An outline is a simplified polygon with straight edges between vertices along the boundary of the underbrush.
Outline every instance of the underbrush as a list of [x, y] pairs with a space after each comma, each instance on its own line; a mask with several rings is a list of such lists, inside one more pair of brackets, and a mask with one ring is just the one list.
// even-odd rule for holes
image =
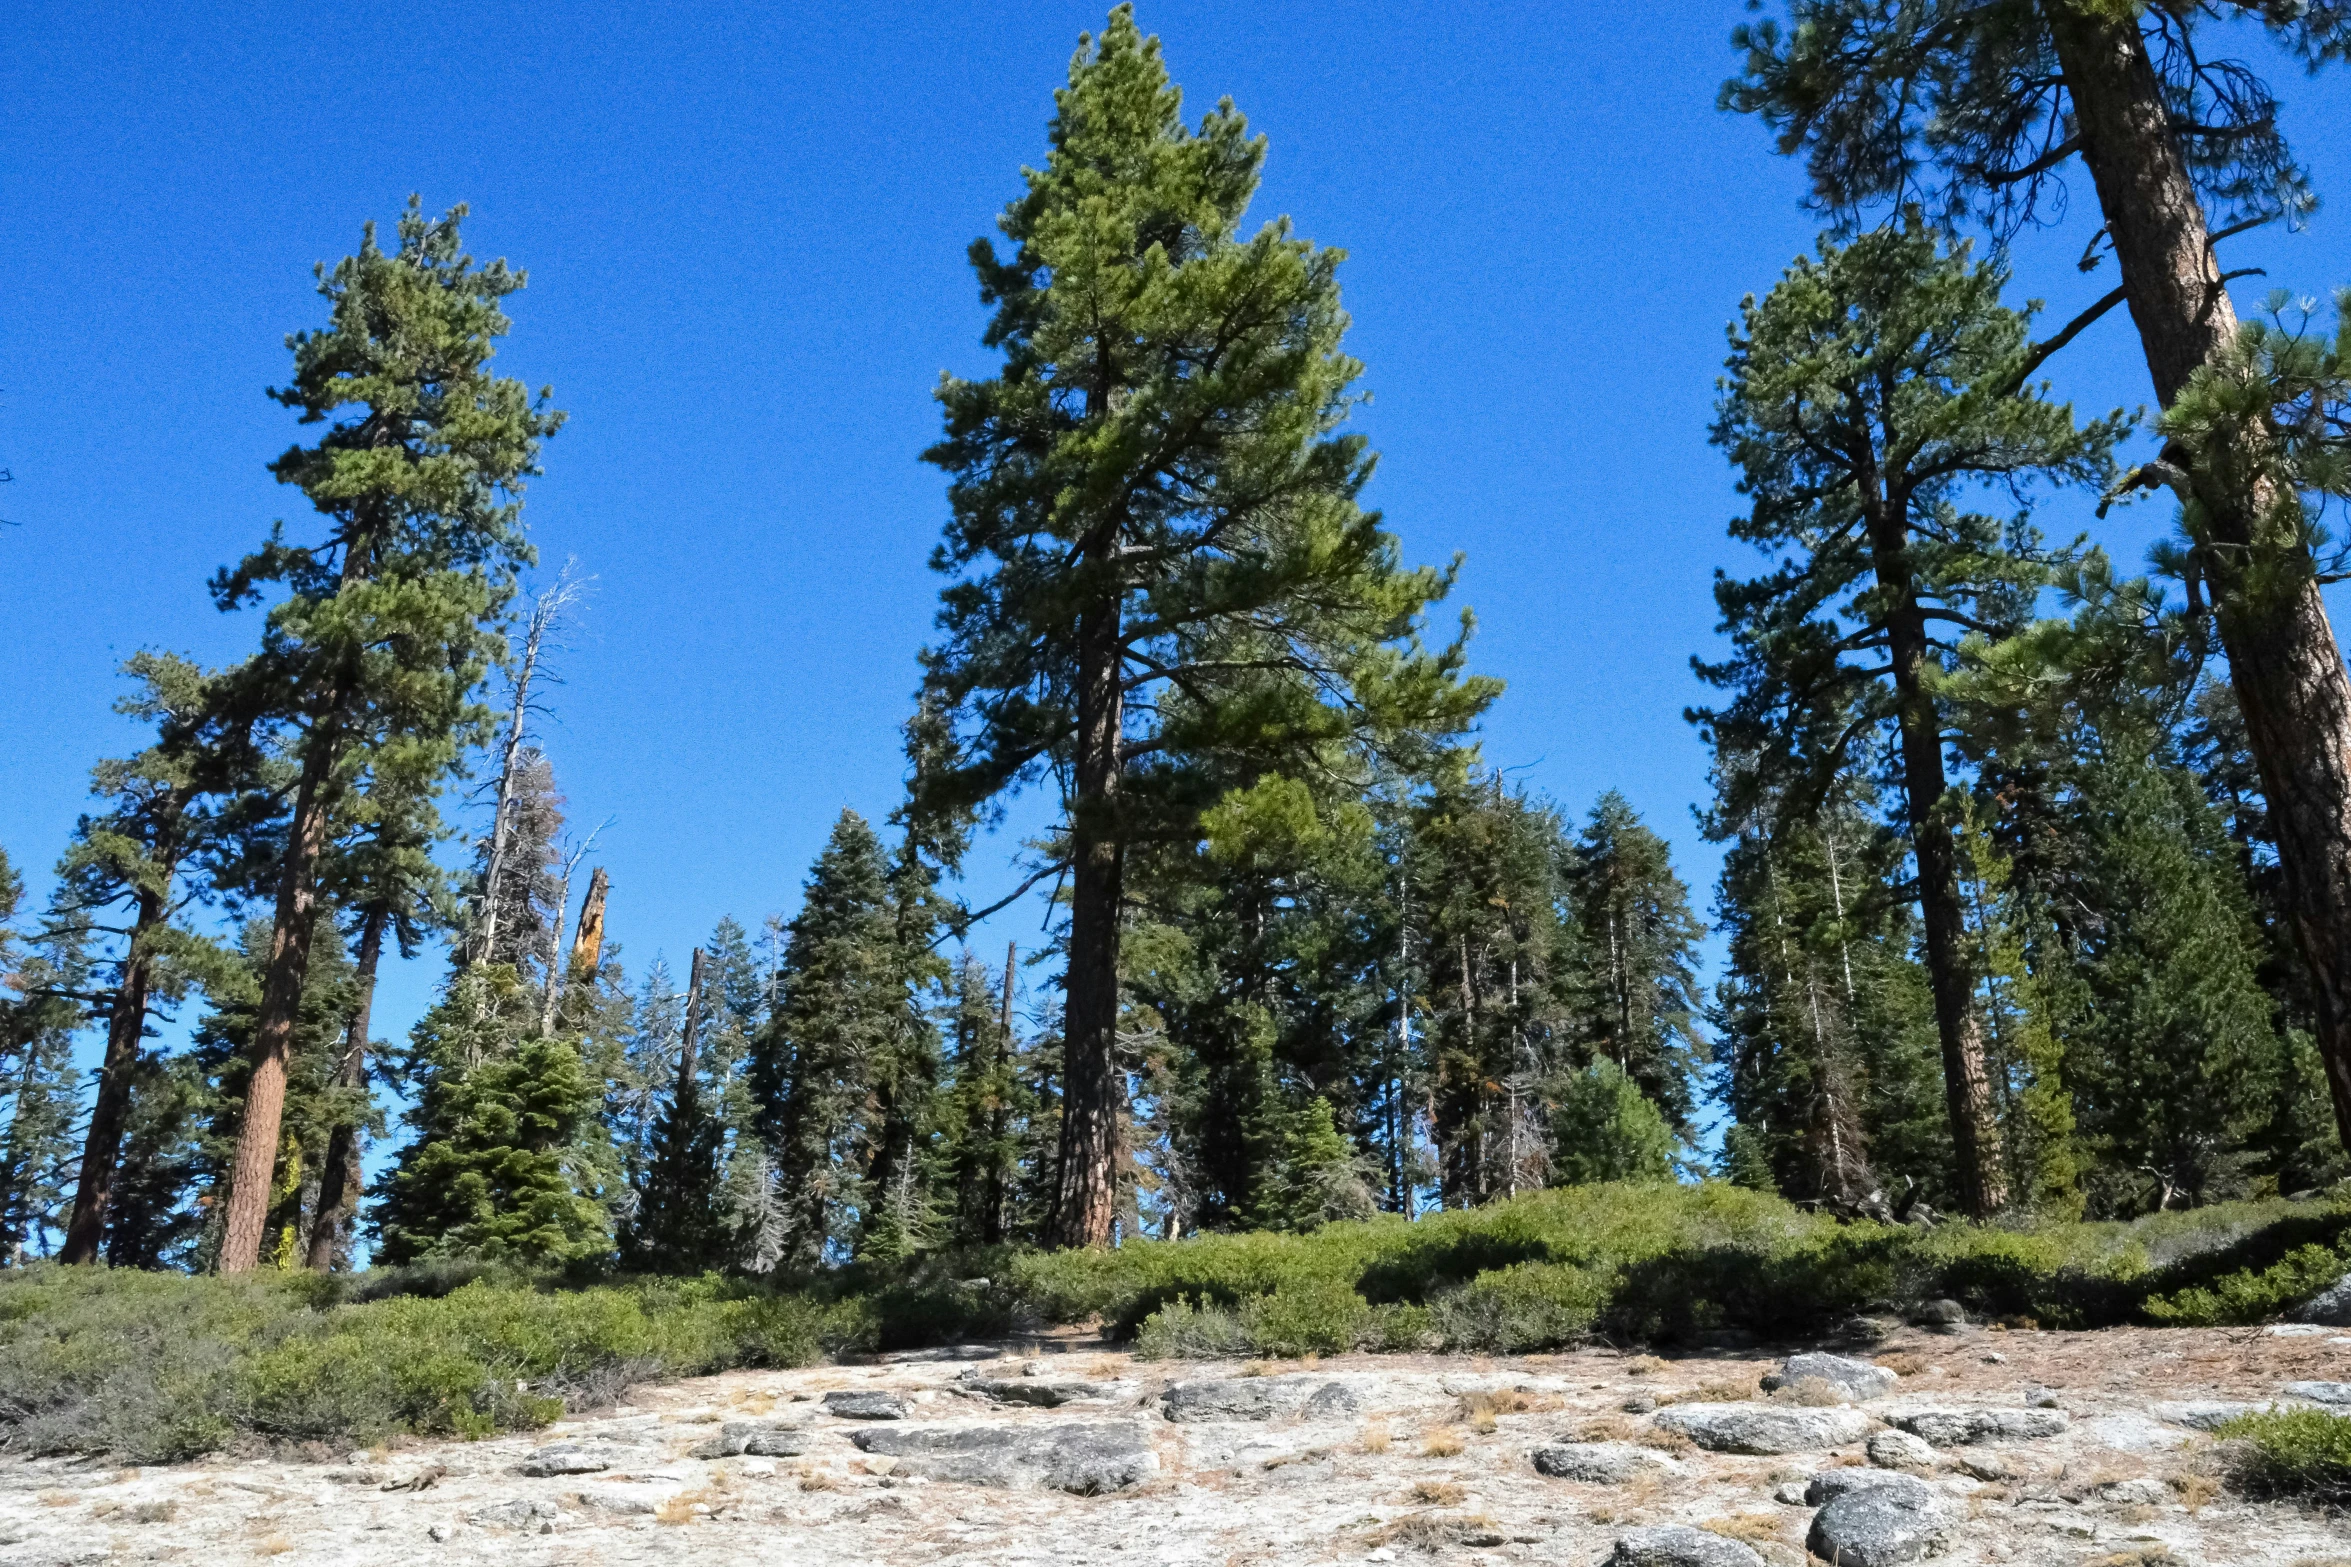
[[802, 1281], [549, 1279], [457, 1260], [336, 1277], [270, 1271], [227, 1280], [35, 1266], [0, 1273], [0, 1445], [13, 1452], [111, 1451], [133, 1461], [168, 1460], [240, 1443], [368, 1444], [402, 1432], [480, 1435], [611, 1402], [632, 1382], [977, 1338], [1093, 1320], [1149, 1357], [1294, 1357], [1362, 1350], [1534, 1351], [1603, 1336], [1621, 1342], [1689, 1342], [1727, 1329], [1775, 1339], [1812, 1335], [1854, 1314], [1950, 1295], [1978, 1314], [2057, 1327], [2257, 1321], [2314, 1292], [2351, 1265], [2351, 1201], [2229, 1204], [2126, 1223], [1949, 1224], [1930, 1230], [1828, 1219], [1754, 1191], [1712, 1183], [1593, 1186], [1542, 1192], [1475, 1210], [1331, 1225], [1312, 1234], [1208, 1235], [1092, 1253], [994, 1250], [843, 1269]]
[[750, 1365], [799, 1366], [873, 1338], [863, 1304], [752, 1292], [713, 1278], [563, 1289], [490, 1274], [456, 1286], [427, 1272], [419, 1289], [391, 1270], [346, 1282], [292, 1272], [201, 1278], [41, 1266], [21, 1270], [0, 1286], [0, 1438], [13, 1453], [108, 1451], [134, 1461], [169, 1461], [249, 1440], [367, 1445], [403, 1432], [477, 1435], [544, 1424], [567, 1411], [611, 1402], [631, 1383]]
[[2232, 1444], [2233, 1471], [2239, 1486], [2257, 1496], [2294, 1498], [2329, 1506], [2351, 1505], [2351, 1417], [2310, 1409], [2258, 1411], [2244, 1415], [2221, 1426], [2217, 1434]]

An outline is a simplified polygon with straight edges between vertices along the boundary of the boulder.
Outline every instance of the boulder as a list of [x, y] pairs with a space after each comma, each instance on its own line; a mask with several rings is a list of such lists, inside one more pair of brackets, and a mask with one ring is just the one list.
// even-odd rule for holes
[[1847, 1567], [1893, 1567], [1939, 1551], [1956, 1530], [1960, 1511], [1932, 1487], [1911, 1477], [1879, 1471], [1879, 1483], [1854, 1488], [1828, 1502], [1816, 1513], [1805, 1545], [1814, 1556]]
[[540, 1447], [525, 1457], [517, 1466], [518, 1472], [526, 1476], [539, 1478], [603, 1472], [630, 1455], [618, 1451], [608, 1444], [597, 1442], [561, 1441]]
[[1763, 1567], [1763, 1559], [1751, 1548], [1735, 1540], [1683, 1525], [1671, 1525], [1633, 1530], [1617, 1538], [1612, 1551], [1601, 1567]]
[[1916, 1325], [1938, 1331], [1954, 1331], [1966, 1325], [1966, 1314], [1963, 1306], [1955, 1300], [1943, 1298], [1924, 1301], [1910, 1313], [1910, 1320]]
[[1882, 1486], [1923, 1485], [1916, 1477], [1879, 1468], [1843, 1467], [1815, 1473], [1805, 1487], [1804, 1500], [1808, 1505], [1821, 1506], [1854, 1492]]
[[909, 1413], [910, 1403], [904, 1395], [885, 1391], [852, 1390], [828, 1392], [823, 1397], [823, 1407], [827, 1413], [841, 1418], [865, 1420], [901, 1420]]
[[1763, 1378], [1765, 1390], [1775, 1390], [1805, 1382], [1823, 1382], [1854, 1402], [1872, 1399], [1891, 1391], [1899, 1379], [1895, 1372], [1868, 1362], [1833, 1354], [1816, 1352], [1790, 1356], [1780, 1368]]
[[2294, 1315], [2303, 1323], [2334, 1327], [2351, 1327], [2351, 1274], [2346, 1274], [2334, 1284], [2314, 1297]]
[[1042, 1487], [1088, 1496], [1122, 1490], [1156, 1472], [1159, 1463], [1140, 1427], [1132, 1422], [1044, 1426], [919, 1426], [874, 1428], [853, 1432], [850, 1440], [865, 1453], [895, 1459], [893, 1474], [995, 1487]]
[[2152, 1406], [2153, 1413], [2162, 1420], [2194, 1430], [2211, 1431], [2245, 1414], [2300, 1406], [2287, 1402], [2258, 1403], [2220, 1400], [2190, 1400], [2158, 1403]]
[[805, 1428], [782, 1422], [731, 1421], [723, 1424], [719, 1435], [704, 1442], [693, 1450], [692, 1457], [708, 1459], [742, 1456], [777, 1457], [800, 1456], [806, 1452], [814, 1435]]
[[1299, 1414], [1308, 1419], [1336, 1419], [1354, 1415], [1360, 1407], [1356, 1394], [1342, 1383], [1305, 1376], [1289, 1376], [1206, 1380], [1172, 1385], [1163, 1396], [1163, 1412], [1169, 1421], [1189, 1423], [1270, 1419]]
[[1562, 1443], [1533, 1448], [1530, 1458], [1536, 1471], [1549, 1477], [1594, 1484], [1620, 1484], [1645, 1470], [1672, 1468], [1671, 1461], [1651, 1450], [1624, 1443]]
[[1961, 1446], [1996, 1440], [2032, 1440], [2056, 1435], [2068, 1429], [2069, 1419], [2063, 1411], [2044, 1409], [1974, 1409], [1950, 1411], [1917, 1411], [1891, 1416], [1891, 1423], [1937, 1447]]
[[2335, 1381], [2295, 1381], [2283, 1384], [2281, 1391], [2288, 1397], [2326, 1405], [2351, 1405], [2351, 1382]]
[[1875, 1433], [1868, 1438], [1865, 1449], [1869, 1463], [1879, 1469], [1902, 1470], [1931, 1468], [1935, 1461], [1935, 1452], [1932, 1446], [1916, 1435], [1903, 1430], [1888, 1430]]
[[1873, 1423], [1868, 1416], [1852, 1408], [1810, 1408], [1755, 1404], [1690, 1404], [1671, 1406], [1654, 1417], [1659, 1427], [1683, 1434], [1699, 1446], [1713, 1451], [1760, 1455], [1820, 1450], [1862, 1440]]
[[2119, 1505], [2162, 1505], [2174, 1500], [2171, 1488], [2164, 1480], [2150, 1476], [2140, 1476], [2111, 1481], [2099, 1486], [2096, 1494], [2103, 1501]]

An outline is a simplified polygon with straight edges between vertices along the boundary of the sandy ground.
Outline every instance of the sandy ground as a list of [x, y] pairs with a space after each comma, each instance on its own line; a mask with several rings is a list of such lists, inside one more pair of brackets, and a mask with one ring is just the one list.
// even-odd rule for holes
[[[1520, 1357], [1355, 1357], [1265, 1365], [1140, 1362], [1080, 1338], [1006, 1343], [995, 1361], [905, 1358], [787, 1372], [744, 1372], [637, 1390], [633, 1403], [533, 1434], [308, 1458], [284, 1455], [133, 1469], [83, 1461], [0, 1461], [0, 1563], [538, 1563], [989, 1564], [1600, 1563], [1626, 1527], [1686, 1522], [1744, 1539], [1772, 1563], [1800, 1564], [1812, 1509], [1774, 1496], [1822, 1469], [1862, 1462], [1860, 1445], [1763, 1458], [1693, 1451], [1626, 1405], [1744, 1392], [1791, 1346], [1648, 1357], [1602, 1349]], [[2210, 1437], [2177, 1422], [2177, 1400], [2269, 1400], [2287, 1380], [2351, 1380], [2351, 1336], [2244, 1330], [1969, 1331], [1946, 1337], [1907, 1329], [1862, 1353], [1905, 1372], [1893, 1394], [1864, 1406], [1880, 1420], [1924, 1408], [2019, 1407], [2046, 1388], [2072, 1423], [2053, 1438], [1941, 1451], [1932, 1477], [1968, 1514], [1942, 1561], [2351, 1567], [2351, 1520], [2218, 1492]], [[903, 1426], [1121, 1424], [1142, 1429], [1158, 1468], [1129, 1489], [1097, 1497], [922, 1479], [851, 1444], [862, 1423], [826, 1414], [821, 1395], [843, 1389], [895, 1389], [912, 1399]], [[1175, 1423], [1158, 1400], [1172, 1382], [1267, 1373], [1342, 1383], [1359, 1407], [1343, 1418]], [[1529, 1462], [1537, 1444], [1593, 1438], [1641, 1443], [1677, 1458], [1671, 1474], [1606, 1487], [1546, 1479]], [[960, 1375], [1018, 1376], [1032, 1360], [1045, 1376], [1119, 1383], [1110, 1397], [1047, 1409], [1001, 1405], [960, 1389]], [[797, 1458], [692, 1457], [730, 1419], [805, 1424], [808, 1450]], [[543, 1444], [578, 1438], [616, 1442], [626, 1453], [602, 1472], [528, 1479], [515, 1466]]]

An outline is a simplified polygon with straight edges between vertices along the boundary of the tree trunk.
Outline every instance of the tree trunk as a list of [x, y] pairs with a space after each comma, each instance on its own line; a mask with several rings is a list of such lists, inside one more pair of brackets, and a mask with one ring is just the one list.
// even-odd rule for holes
[[[316, 1210], [311, 1227], [306, 1267], [315, 1272], [332, 1271], [358, 1196], [361, 1176], [358, 1147], [359, 1117], [345, 1117], [333, 1126], [322, 1164]], [[368, 909], [363, 921], [354, 982], [354, 1004], [347, 1028], [345, 1051], [334, 1078], [337, 1088], [359, 1091], [366, 1082], [366, 1056], [370, 1043], [373, 996], [389, 909], [380, 904]]]
[[288, 836], [274, 923], [271, 954], [252, 1052], [253, 1063], [238, 1142], [234, 1154], [218, 1270], [224, 1274], [242, 1273], [258, 1266], [278, 1151], [289, 1057], [299, 1013], [318, 908], [316, 868], [327, 838], [330, 784], [338, 748], [329, 735], [317, 735], [303, 769]]
[[686, 1100], [696, 1092], [697, 1049], [706, 956], [704, 950], [698, 947], [692, 952], [686, 1010], [682, 1026], [680, 1065], [675, 1096]]
[[607, 873], [601, 866], [593, 871], [590, 884], [584, 900], [568, 963], [570, 978], [583, 981], [593, 979], [600, 967], [608, 886]]
[[1892, 498], [1871, 502], [1870, 536], [1875, 573], [1892, 606], [1888, 616], [1889, 652], [1896, 688], [1907, 816], [1911, 832], [1930, 977], [1943, 1062], [1947, 1108], [1962, 1202], [1973, 1217], [1985, 1218], [2006, 1206], [2008, 1194], [2000, 1160], [1982, 1038], [1973, 1006], [1956, 853], [1951, 831], [1938, 813], [1945, 786], [1941, 724], [1921, 676], [1928, 657], [1928, 636], [1906, 563], [1907, 534]]
[[[2315, 986], [2318, 1039], [2341, 1137], [2351, 1147], [2351, 685], [2312, 571], [2265, 573], [2259, 585], [2235, 580], [2268, 496], [2243, 493], [2218, 474], [2190, 471], [2213, 546], [2203, 563], [2218, 607], [2217, 624], [2276, 830], [2285, 905]], [[2054, 0], [2045, 9], [2157, 398], [2168, 408], [2196, 369], [2232, 338], [2238, 325], [2212, 252], [2206, 219], [2167, 117], [2156, 74], [2135, 18]]]
[[1049, 1240], [1057, 1246], [1100, 1248], [1110, 1244], [1114, 1224], [1119, 1131], [1119, 1099], [1115, 1049], [1119, 1004], [1119, 943], [1123, 897], [1123, 849], [1117, 817], [1123, 713], [1120, 605], [1113, 597], [1082, 617], [1079, 632], [1076, 796], [1072, 811], [1072, 890], [1064, 1033], [1063, 1100], [1058, 1153], [1058, 1177]]
[[152, 971], [154, 934], [166, 918], [171, 875], [167, 864], [160, 885], [141, 891], [109, 1020], [108, 1037], [80, 1166], [77, 1189], [61, 1260], [68, 1264], [96, 1263], [103, 1242], [123, 1131], [132, 1097], [134, 1073], [143, 1039]]

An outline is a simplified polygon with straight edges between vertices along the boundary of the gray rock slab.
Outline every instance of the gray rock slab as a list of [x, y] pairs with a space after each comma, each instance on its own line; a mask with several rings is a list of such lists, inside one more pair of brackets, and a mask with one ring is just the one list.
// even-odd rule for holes
[[1737, 1541], [1680, 1524], [1632, 1530], [1616, 1539], [1612, 1553], [1604, 1560], [1603, 1567], [1763, 1567], [1763, 1560], [1753, 1549]]
[[2139, 1476], [2110, 1481], [2098, 1487], [2097, 1495], [2104, 1502], [2119, 1505], [2162, 1505], [2174, 1500], [2171, 1488], [2164, 1480], [2151, 1476]]
[[696, 1447], [692, 1456], [705, 1459], [744, 1456], [772, 1457], [799, 1456], [807, 1452], [815, 1436], [804, 1427], [782, 1422], [733, 1421], [724, 1423], [719, 1434]]
[[1305, 1376], [1205, 1380], [1172, 1385], [1163, 1397], [1163, 1412], [1170, 1421], [1189, 1423], [1270, 1419], [1298, 1414], [1309, 1419], [1336, 1419], [1354, 1415], [1360, 1407], [1356, 1394], [1343, 1383]]
[[2183, 1432], [2144, 1414], [2122, 1411], [2098, 1416], [2081, 1422], [2074, 1432], [2085, 1443], [2125, 1453], [2148, 1454], [2172, 1451], [2193, 1440]]
[[525, 1476], [539, 1478], [603, 1472], [632, 1455], [605, 1443], [566, 1441], [544, 1445], [525, 1456], [516, 1467]]
[[1105, 1398], [1113, 1391], [1109, 1385], [1077, 1380], [1056, 1380], [1034, 1376], [1007, 1377], [991, 1376], [975, 1371], [958, 1378], [958, 1386], [968, 1392], [997, 1402], [1050, 1408], [1073, 1402]]
[[1894, 1372], [1866, 1361], [1827, 1353], [1816, 1352], [1790, 1356], [1778, 1369], [1764, 1377], [1763, 1386], [1769, 1391], [1806, 1382], [1820, 1382], [1836, 1390], [1850, 1400], [1863, 1401], [1880, 1397], [1893, 1389], [1900, 1377]]
[[911, 1406], [908, 1399], [902, 1394], [875, 1390], [828, 1391], [821, 1400], [826, 1413], [842, 1418], [866, 1420], [895, 1420], [905, 1418]]
[[2351, 1405], [2351, 1382], [2337, 1381], [2295, 1381], [2283, 1384], [2281, 1390], [2287, 1397], [2330, 1405]]
[[536, 1532], [541, 1525], [563, 1520], [567, 1515], [555, 1501], [545, 1498], [513, 1498], [477, 1507], [466, 1514], [467, 1521], [479, 1527], [522, 1529]]
[[1932, 1468], [1936, 1456], [1933, 1447], [1921, 1438], [1907, 1431], [1888, 1430], [1875, 1433], [1867, 1439], [1865, 1450], [1869, 1463], [1881, 1469], [1898, 1470]]
[[2314, 1297], [2295, 1314], [2298, 1320], [2304, 1323], [2335, 1327], [2351, 1327], [2351, 1273], [2346, 1275]]
[[1106, 1494], [1138, 1484], [1159, 1468], [1141, 1427], [1129, 1421], [1048, 1426], [995, 1426], [981, 1425], [880, 1427], [854, 1432], [850, 1438], [863, 1452], [896, 1460], [893, 1473], [985, 1486], [1050, 1488], [1085, 1495]]
[[1684, 1434], [1699, 1446], [1713, 1451], [1762, 1455], [1821, 1450], [1861, 1440], [1874, 1424], [1869, 1416], [1850, 1408], [1810, 1408], [1752, 1404], [1687, 1404], [1668, 1407], [1654, 1418], [1659, 1427]]
[[1622, 1443], [1557, 1443], [1534, 1447], [1530, 1456], [1534, 1469], [1548, 1477], [1593, 1484], [1621, 1484], [1639, 1473], [1673, 1467], [1671, 1461], [1649, 1449]]
[[1961, 1446], [1996, 1440], [2033, 1440], [2061, 1434], [2068, 1428], [2069, 1418], [2063, 1411], [2044, 1409], [1991, 1409], [1914, 1411], [1890, 1416], [1891, 1423], [1937, 1447]]
[[1855, 1488], [1825, 1504], [1815, 1516], [1805, 1544], [1813, 1556], [1847, 1567], [1894, 1567], [1938, 1552], [1956, 1531], [1960, 1510], [1923, 1481], [1881, 1471], [1882, 1483]]

